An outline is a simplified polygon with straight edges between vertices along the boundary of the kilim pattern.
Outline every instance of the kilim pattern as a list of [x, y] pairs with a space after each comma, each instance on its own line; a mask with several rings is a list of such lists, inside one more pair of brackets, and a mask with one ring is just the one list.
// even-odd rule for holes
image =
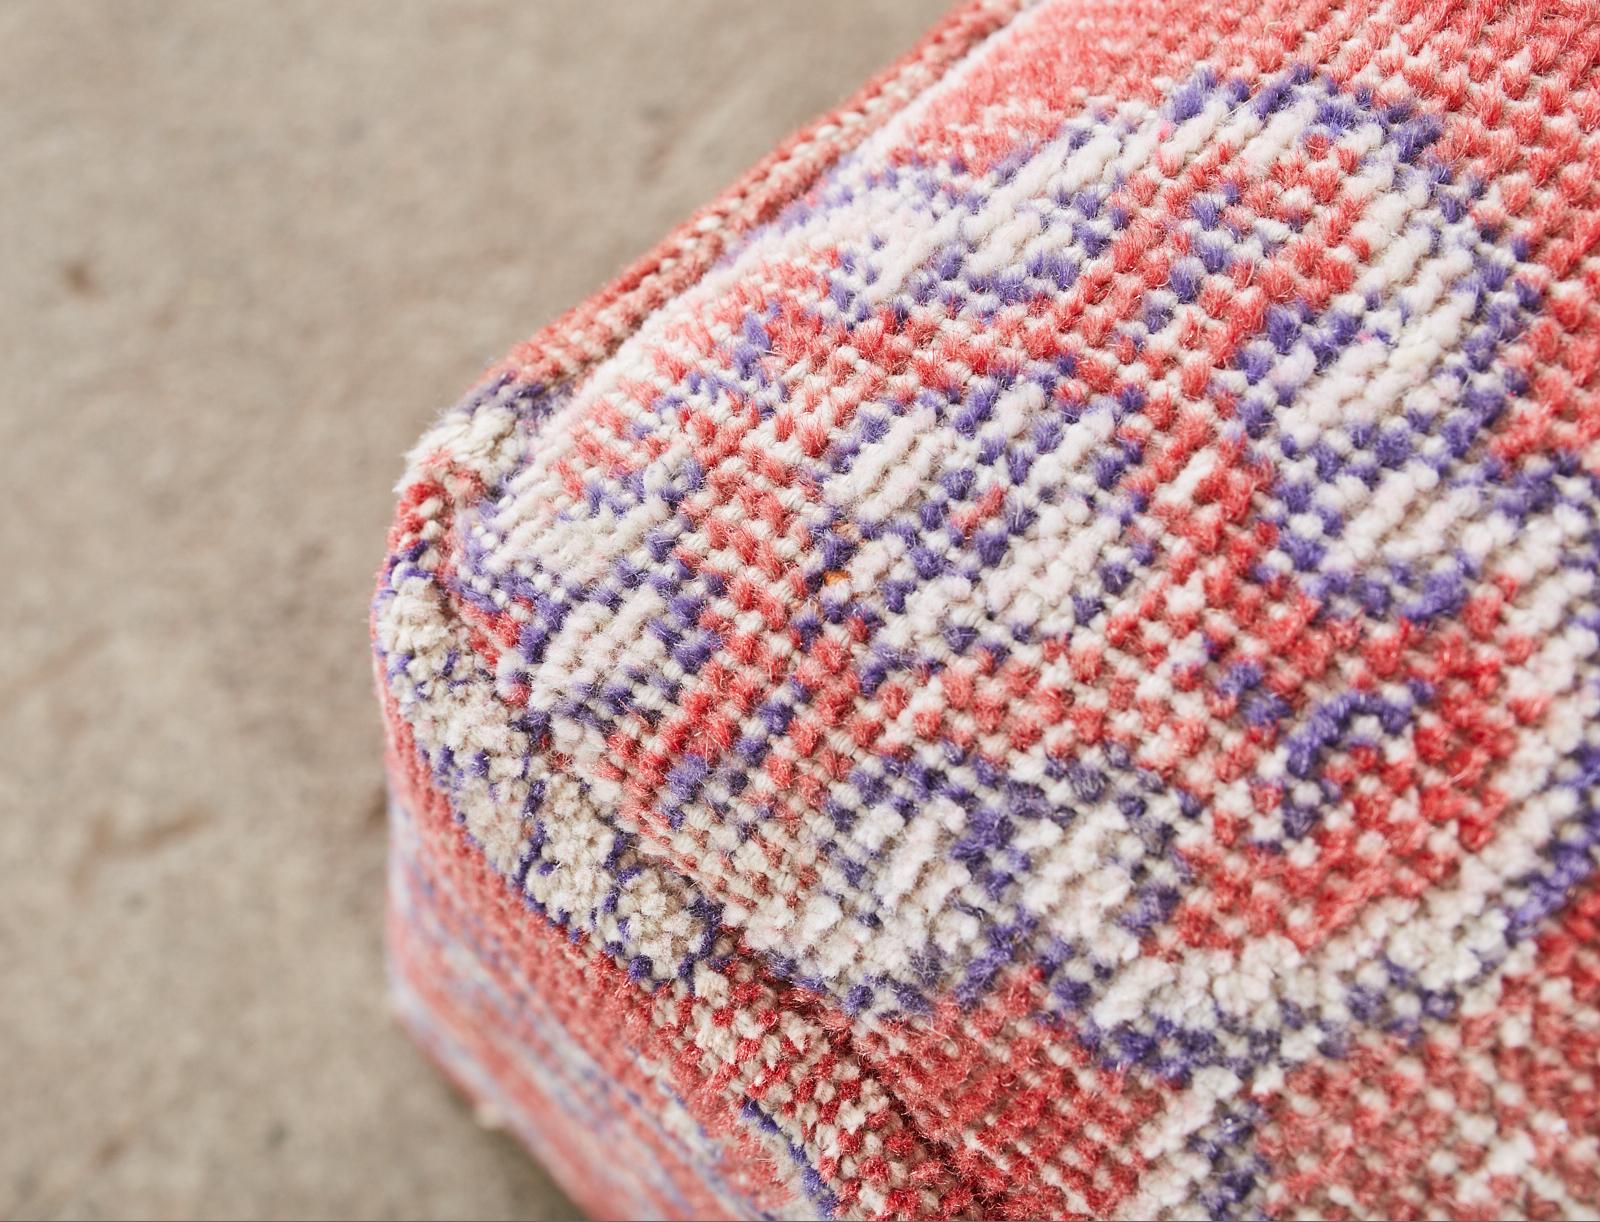
[[393, 782], [391, 957], [397, 1004], [421, 1041], [482, 1107], [514, 1129], [587, 1209], [616, 1217], [1593, 1217], [1600, 1209], [1600, 106], [1600, 9], [1586, 0], [987, 1], [960, 9], [859, 98], [781, 148], [611, 288], [512, 353], [430, 431], [411, 456], [372, 615]]

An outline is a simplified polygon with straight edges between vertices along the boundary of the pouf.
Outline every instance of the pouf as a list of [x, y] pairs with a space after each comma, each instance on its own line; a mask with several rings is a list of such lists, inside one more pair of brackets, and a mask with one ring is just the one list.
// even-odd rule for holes
[[410, 457], [371, 619], [392, 779], [390, 956], [396, 1005], [416, 1037], [485, 1112], [511, 1127], [587, 1211], [629, 1217], [1584, 1217], [1600, 1211], [1600, 657], [1600, 179], [1600, 22], [1592, 3], [1293, 0], [985, 2], [956, 10], [908, 59], [775, 153], [601, 295], [516, 349], [425, 436]]

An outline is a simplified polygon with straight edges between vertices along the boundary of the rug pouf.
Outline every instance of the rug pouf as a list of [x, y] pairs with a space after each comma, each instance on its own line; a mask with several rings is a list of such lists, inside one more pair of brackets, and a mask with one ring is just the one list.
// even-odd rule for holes
[[485, 1112], [508, 1125], [591, 1213], [632, 1217], [1594, 1217], [1600, 1205], [1600, 468], [1600, 10], [1586, 2], [1051, 0], [967, 5], [843, 109], [788, 142], [610, 288], [509, 354], [411, 454], [372, 616], [392, 782], [390, 955], [396, 1004], [416, 1037]]

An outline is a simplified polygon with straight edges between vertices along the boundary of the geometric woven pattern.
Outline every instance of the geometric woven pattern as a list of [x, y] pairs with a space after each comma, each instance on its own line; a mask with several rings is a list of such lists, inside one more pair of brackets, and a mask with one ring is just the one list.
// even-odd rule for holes
[[394, 787], [391, 946], [396, 995], [416, 1035], [483, 1106], [503, 1116], [591, 1211], [654, 1216], [1578, 1217], [1600, 1209], [1600, 280], [1600, 13], [1588, 5], [1289, 0], [1215, 5], [1050, 0], [967, 5], [848, 106], [782, 148], [607, 291], [509, 355], [412, 452], [372, 616]]

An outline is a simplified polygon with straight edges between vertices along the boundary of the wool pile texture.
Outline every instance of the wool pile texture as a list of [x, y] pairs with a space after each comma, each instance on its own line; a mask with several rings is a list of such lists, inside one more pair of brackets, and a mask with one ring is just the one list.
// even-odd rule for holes
[[984, 1], [958, 10], [859, 97], [779, 149], [609, 289], [509, 354], [411, 454], [372, 615], [392, 779], [391, 962], [397, 1006], [419, 1040], [484, 1110], [513, 1129], [589, 1211], [626, 1217], [1595, 1217], [1600, 1205], [1600, 156], [1600, 9], [1585, 0]]

